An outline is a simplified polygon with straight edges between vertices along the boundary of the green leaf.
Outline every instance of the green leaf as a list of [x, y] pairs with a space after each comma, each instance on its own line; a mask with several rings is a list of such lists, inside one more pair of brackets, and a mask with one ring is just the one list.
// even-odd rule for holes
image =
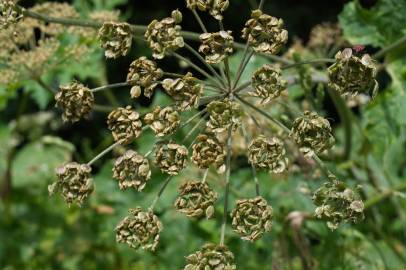
[[406, 5], [406, 1], [402, 0], [378, 0], [376, 4], [370, 9], [363, 8], [358, 1], [354, 1], [347, 4], [342, 12], [339, 16], [339, 20], [345, 36], [351, 43], [355, 44], [372, 45], [376, 47], [383, 47], [388, 45], [400, 38], [405, 34], [406, 26]]

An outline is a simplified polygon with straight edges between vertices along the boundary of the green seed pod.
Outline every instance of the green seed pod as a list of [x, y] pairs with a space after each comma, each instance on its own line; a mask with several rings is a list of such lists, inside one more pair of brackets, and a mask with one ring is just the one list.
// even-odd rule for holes
[[127, 55], [131, 47], [132, 41], [132, 32], [131, 27], [128, 23], [110, 22], [104, 22], [102, 27], [99, 30], [98, 34], [98, 38], [101, 44], [101, 47], [105, 49], [105, 54], [106, 58], [116, 58]]
[[330, 181], [326, 183], [315, 192], [312, 199], [317, 208], [315, 210], [315, 215], [316, 217], [327, 221], [327, 226], [332, 230], [336, 229], [341, 222], [348, 222], [357, 223], [364, 218], [364, 205], [359, 195], [357, 190], [353, 190], [347, 187], [345, 183], [338, 180], [333, 176], [330, 176]]
[[154, 132], [157, 137], [161, 137], [175, 133], [180, 124], [180, 116], [178, 112], [172, 107], [166, 107], [162, 109], [160, 106], [156, 106], [152, 112], [147, 114], [144, 119], [145, 123], [149, 125]]
[[182, 170], [186, 167], [188, 152], [187, 148], [185, 146], [181, 145], [168, 141], [162, 141], [155, 144], [155, 164], [159, 167], [161, 171], [170, 175], [177, 175]]
[[112, 133], [114, 140], [119, 143], [123, 145], [131, 143], [135, 139], [139, 137], [142, 131], [142, 124], [139, 113], [136, 112], [131, 109], [131, 106], [127, 106], [126, 108], [118, 108], [111, 112], [108, 116], [107, 124], [109, 129]]
[[354, 96], [359, 93], [368, 94], [372, 92], [372, 96], [375, 96], [378, 88], [378, 83], [375, 78], [377, 71], [376, 65], [368, 54], [359, 57], [353, 54], [352, 49], [348, 48], [337, 53], [335, 57], [336, 61], [333, 65], [328, 68], [329, 82], [329, 87], [330, 87], [344, 96]]
[[149, 98], [152, 96], [153, 92], [159, 81], [163, 75], [163, 71], [157, 67], [157, 65], [154, 61], [150, 60], [143, 56], [133, 61], [130, 65], [129, 71], [127, 75], [127, 82], [130, 82], [133, 86], [131, 90], [131, 98], [137, 98], [141, 93], [141, 87], [144, 88], [144, 95]]
[[249, 153], [248, 156], [250, 163], [254, 165], [256, 168], [263, 169], [267, 169], [274, 173], [281, 173], [287, 169], [288, 164], [288, 160], [286, 157], [286, 151], [284, 147], [283, 142], [278, 138], [274, 137], [270, 138], [260, 135], [252, 141], [248, 148]]
[[187, 217], [194, 218], [199, 218], [204, 216], [208, 219], [212, 217], [214, 213], [214, 204], [217, 199], [217, 193], [209, 187], [208, 183], [203, 183], [199, 181], [188, 181], [181, 185], [179, 189], [179, 195], [174, 204], [177, 211], [184, 213]]
[[128, 244], [132, 248], [137, 249], [140, 247], [145, 250], [151, 251], [155, 251], [159, 243], [159, 234], [162, 230], [163, 226], [156, 215], [150, 210], [147, 212], [143, 212], [141, 208], [137, 207], [129, 210], [130, 215], [126, 217], [117, 225], [116, 229], [116, 241], [119, 243], [124, 243]]
[[128, 150], [121, 156], [115, 161], [113, 169], [113, 178], [119, 181], [119, 185], [120, 189], [125, 189], [133, 187], [138, 191], [142, 191], [147, 183], [151, 176], [151, 171], [148, 159], [143, 156], [132, 150]]
[[184, 268], [184, 270], [198, 270], [202, 269], [207, 270], [235, 270], [236, 266], [234, 260], [234, 256], [232, 252], [224, 245], [218, 245], [209, 243], [204, 245], [200, 250], [186, 257], [187, 264]]
[[207, 110], [210, 115], [210, 119], [207, 123], [207, 126], [210, 131], [218, 133], [223, 132], [231, 127], [234, 131], [241, 123], [241, 118], [243, 114], [243, 111], [239, 103], [231, 101], [228, 98], [224, 100], [214, 101], [210, 102], [207, 106]]
[[202, 43], [199, 48], [199, 52], [203, 54], [207, 63], [212, 64], [218, 64], [231, 54], [233, 53], [233, 42], [234, 40], [232, 36], [232, 31], [221, 31], [214, 33], [204, 33], [200, 35], [200, 39]]
[[94, 101], [94, 96], [90, 89], [86, 87], [82, 84], [77, 82], [73, 82], [67, 85], [60, 86], [60, 90], [55, 96], [56, 103], [56, 107], [57, 107], [63, 110], [62, 118], [64, 122], [70, 122], [74, 123], [87, 116], [91, 112]]
[[251, 14], [251, 18], [246, 22], [245, 27], [242, 31], [242, 37], [247, 40], [250, 46], [252, 46], [255, 51], [259, 53], [273, 54], [277, 54], [280, 50], [284, 44], [286, 44], [288, 38], [288, 34], [287, 30], [283, 29], [283, 19], [278, 19], [267, 14], [263, 14], [261, 10], [254, 10]]
[[286, 89], [287, 85], [287, 81], [283, 80], [281, 75], [281, 71], [279, 67], [269, 65], [265, 65], [259, 69], [253, 74], [252, 79], [252, 85], [255, 91], [248, 93], [252, 96], [262, 98], [261, 103], [265, 104], [269, 103], [272, 99], [279, 97], [282, 91]]
[[189, 72], [181, 78], [173, 79], [166, 79], [162, 82], [162, 86], [171, 97], [173, 98], [178, 109], [182, 111], [189, 110], [192, 108], [198, 108], [200, 98], [203, 93], [203, 85], [199, 83], [197, 79], [193, 77], [192, 73]]
[[317, 154], [329, 149], [334, 145], [335, 140], [331, 133], [332, 131], [331, 127], [328, 121], [314, 112], [305, 111], [304, 116], [296, 119], [293, 123], [291, 131], [289, 135], [298, 145], [300, 149], [305, 155], [310, 156], [315, 152]]
[[257, 197], [252, 199], [244, 199], [236, 201], [236, 208], [232, 211], [231, 215], [232, 219], [232, 225], [235, 232], [241, 235], [241, 239], [249, 241], [255, 241], [259, 239], [263, 234], [263, 233], [270, 232], [272, 227], [272, 207], [268, 205], [265, 199], [261, 197]]
[[73, 203], [76, 203], [80, 207], [83, 203], [94, 190], [93, 180], [91, 177], [91, 167], [86, 164], [79, 164], [75, 162], [71, 162], [64, 165], [56, 169], [57, 181], [48, 187], [49, 193], [51, 195], [57, 192], [60, 193], [69, 206]]
[[200, 134], [196, 137], [196, 141], [191, 148], [193, 149], [192, 156], [192, 162], [196, 165], [201, 169], [206, 169], [210, 167], [208, 166], [214, 165], [217, 169], [219, 173], [225, 172], [225, 166], [224, 162], [226, 153], [223, 144], [219, 142], [219, 141], [215, 136], [211, 135], [204, 134]]
[[148, 26], [145, 34], [145, 38], [153, 52], [153, 57], [157, 59], [162, 59], [168, 51], [169, 52], [174, 51], [184, 46], [184, 42], [183, 38], [181, 34], [181, 28], [178, 24], [181, 16], [179, 16], [180, 12], [176, 10], [173, 14], [176, 18], [170, 17], [166, 18], [160, 21], [154, 19]]

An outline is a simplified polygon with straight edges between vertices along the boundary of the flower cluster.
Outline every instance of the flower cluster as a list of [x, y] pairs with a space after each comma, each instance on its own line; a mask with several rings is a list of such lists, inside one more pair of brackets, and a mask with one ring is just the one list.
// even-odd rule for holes
[[127, 55], [131, 47], [132, 42], [132, 38], [131, 27], [128, 23], [110, 22], [105, 22], [99, 31], [98, 35], [101, 45], [101, 47], [105, 49], [105, 56], [108, 58], [116, 58]]
[[243, 111], [240, 104], [236, 102], [227, 99], [219, 101], [213, 101], [207, 105], [207, 110], [210, 114], [210, 118], [207, 124], [208, 129], [212, 131], [217, 133], [225, 131], [231, 128], [234, 130], [238, 127], [241, 121], [241, 116], [243, 115]]
[[288, 162], [288, 160], [285, 155], [286, 151], [282, 141], [276, 137], [267, 138], [263, 135], [260, 135], [251, 142], [248, 149], [249, 153], [248, 157], [251, 164], [258, 168], [267, 169], [275, 173], [280, 173], [286, 170]]
[[17, 20], [21, 18], [21, 15], [17, 12], [16, 7], [17, 0], [2, 0], [0, 3], [0, 29], [2, 28], [6, 29], [7, 28], [12, 24], [16, 24]]
[[66, 122], [76, 122], [80, 120], [91, 112], [94, 101], [94, 96], [90, 89], [86, 87], [82, 84], [77, 82], [74, 82], [67, 85], [60, 86], [60, 90], [55, 96], [56, 106], [63, 110], [62, 119]]
[[175, 208], [180, 212], [185, 214], [186, 216], [194, 218], [199, 218], [204, 216], [208, 219], [212, 217], [214, 213], [214, 204], [217, 199], [217, 193], [210, 188], [208, 184], [198, 181], [189, 181], [182, 184], [179, 188], [179, 196], [176, 200], [174, 204]]
[[126, 106], [128, 107], [122, 108], [123, 107], [118, 108], [111, 112], [108, 116], [107, 122], [109, 130], [111, 130], [113, 137], [116, 142], [120, 142], [120, 144], [128, 144], [132, 142], [132, 141], [140, 136], [142, 129], [142, 123], [140, 119], [140, 114], [132, 110], [131, 106]]
[[287, 42], [288, 36], [287, 30], [283, 29], [283, 20], [271, 16], [266, 14], [263, 14], [261, 10], [254, 10], [251, 15], [251, 19], [247, 21], [245, 27], [242, 31], [242, 37], [247, 40], [249, 44], [255, 51], [260, 53], [275, 54], [279, 52], [283, 45]]
[[175, 143], [170, 141], [162, 141], [155, 144], [155, 164], [159, 167], [161, 171], [166, 173], [170, 175], [177, 175], [180, 171], [186, 167], [187, 159], [188, 155], [188, 151], [186, 147]]
[[116, 229], [116, 236], [117, 242], [122, 243], [126, 243], [131, 247], [135, 249], [141, 248], [147, 250], [154, 251], [157, 247], [159, 243], [159, 234], [162, 230], [163, 226], [156, 215], [154, 215], [152, 211], [143, 212], [141, 208], [137, 207], [129, 210], [130, 215], [126, 217], [117, 225]]
[[138, 191], [142, 191], [147, 183], [151, 176], [151, 171], [148, 159], [143, 156], [132, 150], [128, 150], [115, 161], [113, 169], [113, 177], [119, 181], [119, 185], [120, 189], [126, 189], [132, 187]]
[[199, 134], [196, 138], [196, 143], [193, 144], [192, 149], [193, 149], [192, 156], [192, 162], [200, 168], [205, 169], [209, 168], [209, 166], [214, 165], [219, 173], [224, 172], [225, 168], [224, 162], [225, 158], [225, 150], [223, 145], [215, 136], [207, 134]]
[[214, 18], [218, 20], [222, 20], [223, 18], [222, 13], [227, 9], [229, 5], [229, 1], [227, 0], [186, 0], [187, 6], [190, 9], [195, 10], [196, 8], [202, 11], [208, 11]]
[[93, 181], [91, 177], [91, 167], [85, 164], [79, 164], [75, 162], [72, 162], [60, 167], [56, 169], [57, 181], [48, 187], [49, 193], [51, 195], [57, 192], [61, 194], [61, 195], [69, 205], [75, 203], [80, 206], [88, 197], [92, 193], [94, 188]]
[[176, 131], [180, 124], [180, 116], [178, 112], [174, 108], [170, 106], [162, 108], [158, 106], [153, 109], [153, 111], [147, 114], [144, 118], [145, 123], [149, 125], [154, 132], [157, 137], [161, 137], [172, 134]]
[[377, 70], [376, 66], [371, 58], [367, 53], [360, 57], [354, 54], [351, 47], [337, 53], [335, 57], [336, 61], [333, 65], [328, 68], [329, 82], [328, 86], [345, 96], [354, 96], [359, 93], [366, 94], [370, 93], [374, 96], [378, 88], [378, 84], [375, 78], [376, 76]]
[[149, 24], [145, 33], [145, 37], [150, 47], [153, 52], [153, 57], [159, 59], [165, 58], [164, 57], [167, 52], [174, 51], [184, 46], [184, 42], [183, 38], [181, 34], [181, 28], [178, 24], [182, 21], [182, 14], [176, 10], [172, 12], [172, 16], [164, 19], [160, 21], [156, 20], [153, 21]]
[[210, 64], [217, 64], [221, 62], [231, 54], [233, 53], [233, 43], [234, 39], [233, 39], [231, 31], [221, 31], [216, 33], [204, 33], [200, 35], [200, 39], [202, 43], [199, 48], [199, 52], [201, 52], [205, 57], [206, 62]]
[[364, 218], [364, 205], [357, 192], [347, 187], [345, 183], [338, 180], [334, 177], [330, 177], [330, 181], [326, 183], [315, 192], [313, 196], [313, 201], [317, 207], [315, 210], [315, 215], [317, 218], [326, 220], [329, 228], [333, 230], [337, 228], [341, 222], [349, 222], [356, 223], [360, 221]]
[[257, 197], [252, 199], [241, 199], [236, 202], [236, 208], [232, 211], [231, 215], [232, 219], [232, 224], [234, 231], [240, 235], [243, 240], [254, 241], [258, 240], [265, 232], [270, 232], [272, 225], [272, 207], [268, 205], [267, 201], [261, 197]]
[[236, 266], [234, 262], [234, 255], [227, 247], [223, 245], [209, 244], [205, 244], [200, 250], [186, 257], [187, 264], [184, 268], [184, 270], [206, 269], [208, 270], [210, 269], [235, 270]]
[[317, 154], [329, 149], [334, 145], [335, 140], [331, 133], [332, 131], [331, 127], [328, 121], [324, 118], [313, 112], [306, 111], [303, 116], [296, 119], [293, 123], [292, 129], [290, 133], [290, 137], [300, 146], [301, 151], [305, 154], [310, 156], [314, 153]]
[[199, 104], [200, 97], [203, 92], [203, 85], [199, 83], [197, 79], [193, 77], [192, 73], [189, 72], [181, 78], [173, 79], [166, 79], [162, 82], [162, 86], [166, 91], [173, 99], [179, 110], [183, 111], [188, 110], [192, 108], [196, 108]]
[[129, 71], [127, 75], [127, 82], [134, 86], [131, 89], [131, 97], [136, 98], [140, 96], [141, 92], [141, 87], [144, 88], [144, 95], [147, 97], [151, 97], [155, 88], [158, 84], [158, 82], [163, 75], [163, 70], [159, 69], [154, 61], [148, 59], [144, 56], [143, 56], [133, 61], [130, 65]]
[[253, 74], [251, 83], [255, 91], [249, 92], [250, 95], [261, 98], [261, 103], [265, 104], [276, 98], [280, 95], [282, 91], [286, 89], [287, 85], [287, 81], [283, 79], [282, 80], [281, 71], [279, 67], [269, 65], [265, 65], [259, 69]]

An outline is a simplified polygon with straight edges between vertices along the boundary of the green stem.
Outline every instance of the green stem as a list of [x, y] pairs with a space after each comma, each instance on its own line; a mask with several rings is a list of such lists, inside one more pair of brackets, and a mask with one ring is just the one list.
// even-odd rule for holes
[[342, 158], [345, 161], [349, 159], [350, 158], [352, 143], [352, 132], [351, 113], [349, 109], [346, 105], [345, 102], [339, 94], [335, 91], [329, 88], [327, 90], [334, 104], [338, 111], [340, 119], [343, 124], [345, 136], [344, 145], [344, 150]]
[[98, 160], [108, 153], [113, 149], [121, 143], [119, 142], [115, 142], [115, 143], [111, 145], [105, 149], [91, 160], [91, 161], [88, 162], [87, 165], [90, 166], [96, 162]]
[[376, 195], [369, 199], [365, 202], [364, 207], [366, 209], [368, 209], [384, 200], [388, 198], [396, 192], [400, 192], [401, 191], [406, 190], [406, 182], [405, 182], [398, 185], [391, 189], [386, 190]]
[[171, 175], [167, 177], [160, 189], [158, 193], [154, 199], [150, 207], [148, 208], [152, 211], [154, 208], [159, 199], [165, 190], [170, 181], [173, 179], [173, 176]]
[[232, 127], [230, 127], [228, 131], [227, 146], [227, 154], [226, 165], [227, 169], [225, 177], [225, 185], [224, 204], [223, 215], [221, 228], [220, 245], [220, 246], [224, 246], [225, 234], [226, 227], [228, 214], [228, 201], [230, 185], [229, 179], [230, 181], [231, 163], [231, 157], [232, 131]]
[[212, 66], [208, 64], [202, 56], [192, 47], [189, 44], [185, 43], [185, 48], [187, 49], [200, 60], [200, 62], [206, 66], [215, 77], [219, 80], [220, 84], [221, 84], [224, 86], [223, 80], [221, 77]]
[[303, 65], [312, 64], [317, 64], [330, 63], [334, 63], [335, 61], [335, 59], [325, 58], [320, 58], [322, 59], [317, 59], [305, 61], [289, 64], [286, 65], [281, 68], [283, 70], [284, 70], [296, 67]]
[[95, 92], [102, 91], [108, 89], [122, 87], [126, 86], [130, 86], [132, 84], [129, 82], [120, 82], [122, 83], [117, 83], [101, 86], [96, 88], [90, 89], [91, 92]]
[[247, 41], [244, 51], [243, 56], [238, 69], [236, 78], [233, 85], [232, 89], [235, 89], [238, 84], [239, 80], [240, 80], [242, 75], [244, 71], [246, 66], [248, 63], [254, 52], [255, 51], [251, 51], [247, 61], [246, 60], [247, 55], [249, 50], [249, 45]]
[[[254, 180], [255, 186], [255, 190], [256, 196], [260, 196], [260, 192], [259, 183], [257, 176], [257, 173], [254, 165], [250, 162], [249, 162], [251, 166], [252, 173]], [[246, 143], [247, 149], [249, 145], [249, 140], [248, 135], [244, 126], [244, 124], [241, 124], [241, 129]]]
[[385, 56], [385, 54], [386, 54], [392, 50], [397, 49], [397, 48], [406, 44], [406, 36], [404, 36], [393, 43], [389, 45], [388, 46], [383, 48], [372, 56], [375, 59], [379, 59]]
[[192, 8], [192, 12], [194, 16], [201, 28], [204, 33], [207, 33], [207, 29], [204, 24], [200, 17], [194, 8], [193, 10]]

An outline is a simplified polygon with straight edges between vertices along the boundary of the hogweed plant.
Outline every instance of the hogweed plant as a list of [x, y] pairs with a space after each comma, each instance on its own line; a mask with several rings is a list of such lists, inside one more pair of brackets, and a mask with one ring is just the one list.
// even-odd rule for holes
[[[147, 154], [129, 149], [115, 161], [112, 174], [120, 189], [134, 189], [141, 193], [150, 180], [152, 167], [156, 167], [167, 177], [149, 208], [135, 207], [116, 227], [116, 240], [135, 249], [157, 250], [164, 227], [153, 209], [174, 176], [180, 175], [187, 166], [194, 166], [202, 171], [202, 180], [190, 179], [179, 186], [179, 193], [173, 208], [189, 218], [214, 218], [215, 206], [221, 196], [224, 201], [219, 243], [209, 243], [187, 257], [184, 269], [236, 269], [233, 252], [227, 249], [225, 235], [228, 225], [244, 240], [253, 242], [272, 231], [272, 219], [274, 212], [270, 203], [261, 196], [257, 171], [264, 170], [272, 174], [288, 173], [297, 153], [318, 165], [326, 180], [325, 184], [314, 193], [315, 217], [326, 221], [329, 228], [335, 229], [343, 222], [357, 223], [363, 219], [364, 205], [356, 188], [352, 189], [330, 171], [321, 158], [333, 148], [335, 141], [329, 121], [311, 107], [303, 112], [286, 107], [296, 118], [291, 121], [268, 112], [270, 107], [283, 101], [288, 85], [300, 82], [304, 87], [313, 77], [300, 68], [308, 64], [332, 63], [328, 70], [328, 85], [335, 93], [347, 98], [363, 94], [374, 96], [378, 87], [375, 77], [377, 72], [375, 61], [368, 55], [350, 48], [337, 52], [335, 59], [317, 59], [309, 61], [293, 61], [277, 55], [288, 41], [288, 33], [282, 19], [266, 14], [263, 0], [252, 12], [240, 34], [225, 29], [222, 19], [229, 5], [229, 0], [187, 0], [186, 4], [195, 17], [202, 30], [202, 35], [181, 30], [182, 14], [177, 9], [166, 18], [153, 20], [148, 26], [132, 25], [118, 20], [106, 14], [82, 21], [75, 12], [63, 13], [68, 7], [50, 3], [28, 9], [19, 6], [16, 1], [0, 1], [0, 20], [3, 31], [13, 31], [15, 37], [21, 39], [24, 35], [22, 24], [34, 24], [50, 34], [42, 43], [52, 42], [52, 35], [64, 26], [80, 33], [80, 29], [99, 29], [90, 36], [98, 39], [107, 59], [128, 56], [133, 39], [143, 39], [151, 49], [153, 58], [141, 57], [130, 63], [125, 82], [90, 89], [77, 80], [61, 86], [55, 97], [56, 105], [62, 112], [63, 121], [73, 123], [89, 116], [95, 104], [94, 96], [107, 89], [125, 86], [130, 88], [128, 97], [135, 100], [142, 95], [149, 98], [159, 89], [163, 89], [174, 101], [170, 106], [157, 106], [144, 116], [130, 106], [116, 108], [109, 113], [106, 123], [115, 142], [86, 164], [70, 163], [64, 164], [56, 170], [57, 181], [48, 187], [50, 194], [59, 193], [68, 204], [83, 205], [95, 188], [91, 175], [92, 164], [117, 146], [129, 146], [147, 129], [151, 129], [157, 138], [155, 145]], [[242, 141], [248, 146], [242, 151], [251, 167], [255, 196], [242, 198], [235, 202], [235, 209], [229, 210], [232, 156]], [[178, 74], [161, 70], [156, 60], [173, 57], [187, 64], [195, 73]], [[274, 60], [253, 72], [249, 81], [241, 81], [251, 58], [256, 53]], [[218, 178], [226, 180], [223, 192], [214, 190], [207, 181], [209, 170], [214, 170]], [[218, 32], [209, 32], [198, 14], [205, 11], [219, 23]], [[239, 48], [244, 52], [235, 76], [231, 74], [229, 57]], [[175, 136], [178, 131], [186, 127], [190, 130], [183, 140], [176, 141]], [[195, 108], [199, 111], [187, 120], [182, 120], [182, 114]], [[199, 62], [193, 62], [181, 54], [183, 50], [190, 51]], [[284, 76], [287, 69], [299, 70], [298, 76]], [[199, 40], [201, 44], [196, 50], [186, 40]], [[245, 45], [235, 42], [240, 37], [245, 40]], [[45, 12], [50, 5], [53, 12]], [[193, 143], [184, 145], [191, 138]], [[108, 19], [100, 20], [100, 16]]]

